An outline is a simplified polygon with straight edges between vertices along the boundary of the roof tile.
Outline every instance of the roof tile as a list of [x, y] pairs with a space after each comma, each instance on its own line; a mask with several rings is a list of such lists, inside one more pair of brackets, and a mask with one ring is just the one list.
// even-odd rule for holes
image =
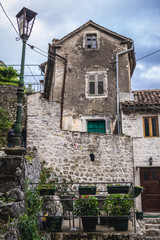
[[122, 104], [123, 107], [127, 107], [138, 106], [138, 107], [143, 106], [160, 105], [160, 89], [153, 89], [151, 90], [143, 90], [133, 91], [134, 97], [134, 101], [126, 101], [123, 103]]

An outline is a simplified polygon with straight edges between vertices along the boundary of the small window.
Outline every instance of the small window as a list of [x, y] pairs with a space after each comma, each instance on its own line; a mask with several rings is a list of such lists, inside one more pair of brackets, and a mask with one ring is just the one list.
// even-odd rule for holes
[[90, 72], [86, 73], [86, 97], [106, 97], [108, 92], [107, 91], [107, 76], [106, 72]]
[[145, 117], [143, 118], [144, 128], [144, 137], [157, 137], [159, 136], [158, 125], [158, 121], [157, 117]]
[[86, 48], [89, 49], [96, 49], [97, 47], [97, 35], [95, 34], [87, 34], [86, 37]]

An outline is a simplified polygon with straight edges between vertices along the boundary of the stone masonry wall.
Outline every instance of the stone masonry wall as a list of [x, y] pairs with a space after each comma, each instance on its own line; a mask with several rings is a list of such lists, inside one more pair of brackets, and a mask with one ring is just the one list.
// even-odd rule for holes
[[2, 107], [6, 109], [10, 117], [11, 121], [15, 120], [16, 115], [17, 99], [17, 90], [18, 86], [10, 85], [0, 84], [0, 107]]
[[[56, 174], [65, 176], [69, 180], [85, 182], [87, 181], [91, 182], [106, 181], [133, 181], [132, 142], [130, 137], [101, 134], [78, 132], [60, 131], [59, 127], [60, 123], [60, 104], [53, 102], [49, 102], [40, 97], [38, 93], [28, 96], [27, 103], [28, 112], [27, 127], [27, 149], [37, 148], [40, 161], [45, 160], [48, 167], [52, 167]], [[95, 160], [93, 163], [90, 159], [90, 153], [95, 154]]]

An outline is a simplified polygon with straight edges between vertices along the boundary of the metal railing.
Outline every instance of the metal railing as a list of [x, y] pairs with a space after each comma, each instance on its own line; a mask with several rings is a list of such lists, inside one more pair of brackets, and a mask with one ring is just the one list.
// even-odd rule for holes
[[[103, 211], [103, 206], [108, 195], [107, 186], [109, 184], [120, 184], [129, 186], [129, 192], [133, 192], [133, 183], [131, 182], [72, 182], [55, 182], [55, 190], [54, 195], [47, 194], [44, 196], [44, 204], [49, 201], [57, 210], [53, 214], [52, 209], [48, 210], [48, 214], [46, 209], [43, 213], [36, 217], [38, 217], [41, 224], [41, 230], [45, 231], [49, 229], [54, 232], [58, 231], [67, 232], [73, 231], [76, 232], [81, 232], [86, 231], [82, 226], [83, 220], [82, 219], [86, 218], [90, 222], [93, 217], [95, 218], [95, 215], [88, 215], [74, 214], [74, 206], [76, 200], [79, 200], [86, 201], [80, 197], [83, 195], [79, 192], [79, 186], [85, 186], [89, 185], [91, 188], [96, 187], [96, 192], [93, 194], [89, 194], [85, 193], [84, 195], [96, 196], [96, 200], [88, 200], [91, 201], [98, 201], [99, 213], [96, 218], [96, 228], [93, 232], [103, 232], [114, 231], [111, 225], [112, 221], [110, 221], [118, 216], [108, 215]], [[135, 208], [134, 202], [134, 198], [130, 196], [127, 200], [132, 200], [133, 204], [132, 205], [132, 210], [130, 215], [123, 215], [118, 217], [124, 218], [128, 217], [131, 227], [130, 232], [136, 232]], [[58, 225], [63, 225], [58, 229], [54, 226]], [[47, 220], [49, 225], [47, 229]]]

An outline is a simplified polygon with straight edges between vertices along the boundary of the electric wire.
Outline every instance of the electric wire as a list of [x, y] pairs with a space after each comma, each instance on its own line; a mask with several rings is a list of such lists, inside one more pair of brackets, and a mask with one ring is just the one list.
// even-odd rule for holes
[[[20, 36], [16, 28], [7, 14], [3, 6], [2, 7], [2, 3], [0, 3], [0, 5], [4, 13], [9, 21], [16, 32], [18, 36], [19, 38]], [[46, 57], [48, 57], [42, 54], [38, 51], [37, 51], [33, 48], [36, 48], [42, 52], [46, 54], [47, 54], [45, 51], [35, 46], [33, 46], [27, 43], [28, 47], [29, 45], [31, 49], [40, 54]], [[153, 52], [151, 52], [151, 53], [137, 59], [135, 60], [137, 61], [141, 60], [150, 56], [159, 52], [160, 52], [160, 49], [157, 50]], [[48, 55], [50, 55], [49, 53]]]
[[38, 82], [33, 74], [33, 73], [30, 67], [28, 65], [28, 68], [30, 71], [33, 77], [36, 82], [37, 84]]
[[157, 53], [158, 52], [160, 52], [160, 48], [159, 50], [153, 52], [138, 59], [135, 60], [138, 61], [150, 56]]
[[8, 19], [14, 29], [19, 37], [20, 37], [18, 32], [16, 28], [10, 19], [2, 5], [2, 3], [0, 3], [0, 5], [4, 13]]

